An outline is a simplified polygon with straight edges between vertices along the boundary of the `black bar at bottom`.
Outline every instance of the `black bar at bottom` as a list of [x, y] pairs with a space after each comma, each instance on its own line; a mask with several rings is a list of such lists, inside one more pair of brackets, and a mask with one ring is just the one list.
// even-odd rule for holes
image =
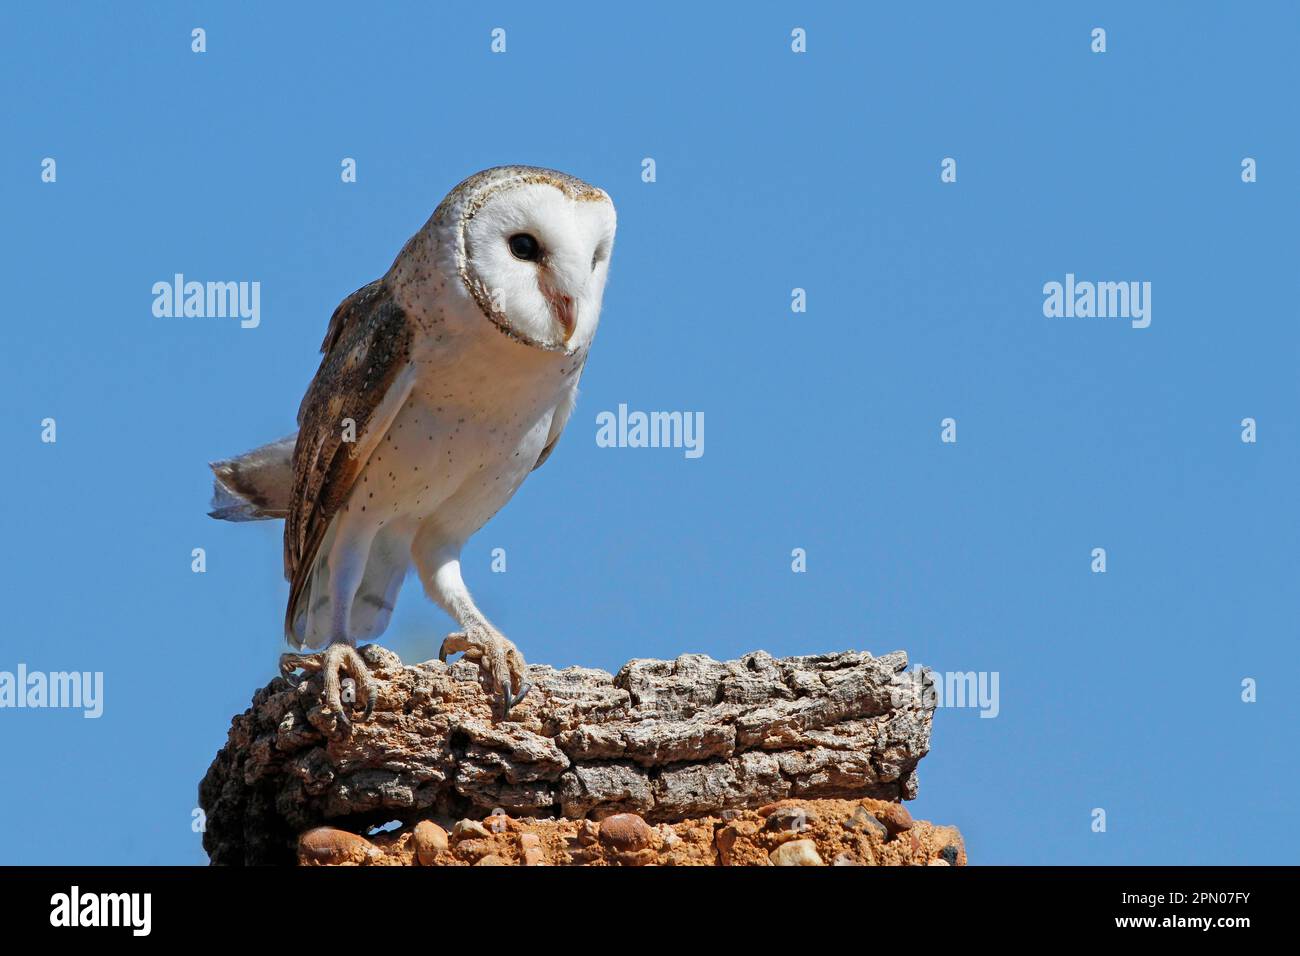
[[855, 926], [864, 944], [885, 934], [953, 940], [1037, 938], [1042, 933], [1183, 939], [1194, 935], [1225, 942], [1257, 930], [1285, 930], [1295, 917], [1295, 868], [1078, 868], [1074, 867], [760, 868], [303, 868], [299, 869], [0, 867], [0, 916], [7, 940], [33, 935], [131, 938], [207, 944], [256, 941], [265, 930], [318, 935], [333, 951], [350, 941], [370, 947], [382, 942], [483, 934], [483, 945], [526, 945], [517, 934], [559, 932], [571, 943], [679, 936], [693, 941], [768, 933], [778, 926], [803, 934], [814, 947], [823, 931], [837, 934]]

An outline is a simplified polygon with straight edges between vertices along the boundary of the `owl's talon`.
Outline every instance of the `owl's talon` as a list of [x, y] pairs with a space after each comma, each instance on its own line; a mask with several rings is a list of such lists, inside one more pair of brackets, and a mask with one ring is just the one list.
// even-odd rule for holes
[[[525, 681], [526, 665], [522, 656], [513, 643], [489, 626], [469, 626], [466, 631], [448, 635], [441, 645], [439, 657], [444, 663], [449, 653], [464, 652], [465, 659], [476, 662], [480, 669], [480, 678], [487, 692], [494, 697], [501, 716], [506, 717], [514, 706], [521, 701], [531, 688]], [[515, 686], [521, 688], [517, 694], [514, 690]]]
[[511, 694], [508, 698], [506, 709], [507, 714], [525, 698], [532, 688], [531, 684], [525, 683], [517, 694]]
[[438, 655], [440, 662], [446, 663], [448, 655], [457, 651], [451, 646], [454, 638], [463, 638], [464, 635], [454, 634], [446, 636], [440, 647]]
[[302, 679], [293, 674], [293, 670], [302, 670], [304, 674], [321, 672], [323, 676], [322, 709], [336, 715], [339, 724], [345, 734], [352, 730], [352, 722], [341, 696], [341, 678], [345, 675], [352, 679], [355, 690], [355, 703], [361, 704], [364, 710], [363, 723], [372, 716], [378, 691], [374, 680], [361, 657], [351, 645], [339, 642], [331, 645], [323, 652], [312, 654], [282, 654], [279, 665], [282, 676], [296, 687]]

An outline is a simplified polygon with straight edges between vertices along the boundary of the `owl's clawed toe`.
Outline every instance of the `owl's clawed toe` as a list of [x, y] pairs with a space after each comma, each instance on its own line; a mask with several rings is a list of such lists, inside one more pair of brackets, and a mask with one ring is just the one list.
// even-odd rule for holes
[[[349, 713], [350, 705], [353, 701], [363, 707], [362, 721], [368, 721], [373, 714], [378, 688], [364, 661], [351, 645], [339, 642], [331, 645], [323, 652], [312, 654], [282, 654], [279, 663], [280, 674], [294, 687], [302, 681], [293, 672], [300, 669], [305, 674], [321, 672], [323, 676], [322, 715], [335, 714], [344, 734], [351, 732], [352, 723]], [[348, 694], [351, 699], [346, 706], [343, 700], [343, 677], [351, 678], [354, 690]]]
[[465, 659], [476, 662], [480, 669], [480, 678], [486, 689], [493, 698], [502, 719], [508, 717], [511, 710], [522, 701], [532, 688], [526, 679], [527, 667], [525, 660], [514, 644], [494, 629], [487, 627], [479, 627], [448, 635], [441, 645], [438, 658], [444, 663], [450, 653], [464, 652]]
[[440, 662], [446, 663], [448, 655], [467, 650], [469, 646], [464, 633], [454, 633], [447, 636], [441, 644], [438, 655]]
[[524, 683], [517, 692], [513, 691], [513, 687], [508, 689], [510, 692], [507, 697], [506, 710], [507, 713], [522, 701], [528, 694], [532, 687], [530, 683]]

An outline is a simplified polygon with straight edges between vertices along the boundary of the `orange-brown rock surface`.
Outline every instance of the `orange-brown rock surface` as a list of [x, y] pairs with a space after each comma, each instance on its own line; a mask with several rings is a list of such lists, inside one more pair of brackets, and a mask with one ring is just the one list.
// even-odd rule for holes
[[869, 799], [847, 800], [786, 800], [751, 810], [742, 810], [654, 825], [635, 813], [613, 814], [599, 822], [588, 820], [514, 818], [499, 813], [482, 820], [422, 821], [367, 838], [328, 827], [315, 828], [299, 837], [300, 865], [457, 866], [487, 865], [710, 866], [864, 865], [869, 866], [943, 865], [961, 866], [967, 864], [963, 839], [956, 828], [914, 820], [897, 804]]

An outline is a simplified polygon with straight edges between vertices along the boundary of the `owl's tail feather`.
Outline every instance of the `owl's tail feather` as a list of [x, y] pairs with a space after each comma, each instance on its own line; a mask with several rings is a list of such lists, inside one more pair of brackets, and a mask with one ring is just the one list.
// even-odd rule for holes
[[293, 481], [292, 457], [297, 437], [295, 433], [235, 457], [210, 463], [214, 476], [210, 516], [219, 520], [238, 521], [268, 520], [287, 517]]

